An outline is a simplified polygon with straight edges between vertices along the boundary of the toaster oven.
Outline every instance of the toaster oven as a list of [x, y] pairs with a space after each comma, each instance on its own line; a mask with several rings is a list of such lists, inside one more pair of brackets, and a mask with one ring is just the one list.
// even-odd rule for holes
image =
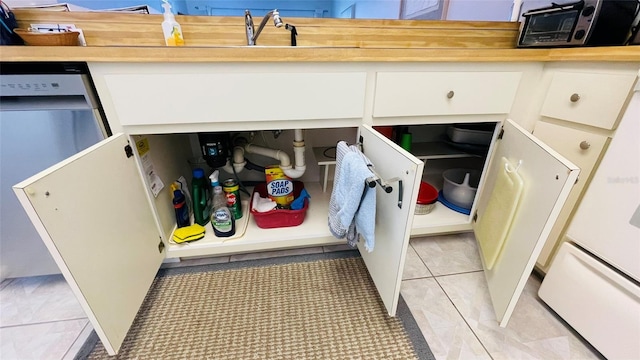
[[575, 2], [560, 4], [554, 3], [550, 6], [531, 10], [523, 14], [524, 19], [521, 24], [518, 42], [518, 47], [545, 47], [568, 46], [601, 46], [624, 45], [629, 37], [631, 28], [637, 13], [640, 3], [636, 0], [582, 0]]

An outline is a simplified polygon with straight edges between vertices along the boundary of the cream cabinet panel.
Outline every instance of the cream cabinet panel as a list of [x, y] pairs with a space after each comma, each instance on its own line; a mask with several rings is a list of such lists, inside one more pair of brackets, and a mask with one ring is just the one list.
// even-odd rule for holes
[[541, 121], [537, 123], [533, 133], [538, 138], [572, 162], [580, 168], [580, 179], [573, 188], [565, 205], [562, 210], [542, 251], [538, 260], [538, 265], [544, 269], [547, 265], [554, 250], [561, 239], [561, 235], [566, 224], [601, 154], [605, 148], [609, 140], [607, 136], [602, 135]]
[[107, 87], [120, 123], [124, 126], [139, 125], [195, 124], [215, 122], [233, 122], [327, 119], [362, 118], [364, 111], [366, 72], [338, 73], [319, 73], [216, 73], [194, 74], [112, 74], [104, 75], [104, 81]]
[[[511, 120], [507, 120], [503, 126], [504, 133], [496, 148], [487, 171], [486, 180], [479, 195], [477, 211], [473, 224], [477, 239], [481, 237], [481, 230], [489, 227], [481, 226], [483, 222], [489, 226], [506, 226], [508, 231], [494, 265], [489, 269], [482, 256], [484, 270], [494, 310], [500, 326], [505, 327], [513, 311], [543, 245], [547, 240], [551, 229], [579, 173], [579, 169]], [[517, 172], [523, 180], [524, 186], [514, 217], [510, 224], [506, 224], [493, 212], [493, 216], [486, 215], [490, 206], [495, 204], [494, 197], [503, 208], [510, 204], [500, 203], [499, 193], [506, 189], [496, 187], [499, 174], [505, 170]], [[509, 169], [505, 169], [502, 158], [513, 166]]]
[[375, 95], [373, 117], [419, 116], [432, 115], [467, 115], [490, 114], [509, 114], [522, 74], [519, 72], [378, 72], [376, 76]]
[[113, 355], [118, 351], [153, 281], [165, 254], [147, 196], [142, 184], [135, 159], [126, 155], [127, 137], [122, 134], [117, 134], [86, 150], [14, 186], [14, 190], [19, 199], [88, 317], [109, 354]]
[[[131, 141], [146, 147], [142, 155], [139, 148], [134, 150], [136, 156], [143, 166], [152, 166], [154, 175], [143, 177], [149, 197], [152, 202], [161, 231], [162, 236], [167, 246], [166, 253], [169, 258], [171, 254], [170, 240], [176, 224], [175, 210], [172, 203], [173, 195], [170, 184], [183, 175], [190, 183], [192, 171], [187, 160], [193, 156], [190, 147], [189, 136], [185, 134], [171, 134], [169, 135], [156, 135], [132, 136]], [[165, 185], [155, 196], [151, 189], [157, 186], [156, 181], [159, 177]]]
[[542, 108], [541, 115], [554, 118], [583, 124], [606, 129], [614, 129], [617, 125], [620, 114], [629, 93], [637, 77], [637, 73], [625, 74], [605, 74], [560, 72], [554, 74]]

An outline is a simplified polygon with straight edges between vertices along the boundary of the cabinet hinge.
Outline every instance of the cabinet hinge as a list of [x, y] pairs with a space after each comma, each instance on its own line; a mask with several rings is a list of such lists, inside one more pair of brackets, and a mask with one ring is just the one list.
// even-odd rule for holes
[[159, 235], [160, 241], [158, 245], [159, 254], [160, 253], [162, 253], [165, 247], [165, 246], [160, 236]]
[[502, 139], [504, 134], [504, 128], [502, 127], [499, 134], [498, 133], [497, 139]]
[[124, 149], [125, 153], [128, 159], [129, 158], [133, 156], [133, 152], [132, 148], [129, 144], [124, 147]]
[[477, 222], [478, 215], [477, 213], [477, 209], [474, 213], [473, 218], [472, 217], [473, 222]]

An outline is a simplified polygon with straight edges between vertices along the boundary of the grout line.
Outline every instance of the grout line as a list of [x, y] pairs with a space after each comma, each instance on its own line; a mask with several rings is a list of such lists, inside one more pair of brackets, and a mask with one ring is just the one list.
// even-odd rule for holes
[[409, 242], [409, 246], [411, 246], [411, 247], [422, 263], [428, 271], [431, 276], [435, 278], [435, 275], [431, 270], [426, 263], [422, 258], [417, 251], [413, 246], [414, 245], [410, 243], [412, 242]]
[[473, 270], [475, 271], [471, 271], [455, 273], [439, 275], [434, 275], [418, 277], [414, 277], [410, 278], [402, 279], [402, 281], [420, 280], [423, 279], [432, 279], [458, 275], [470, 274], [482, 272], [482, 270]]
[[69, 347], [63, 356], [61, 360], [73, 360], [84, 344], [87, 340], [93, 330], [90, 321], [87, 320], [87, 322], [83, 328], [78, 334], [74, 341]]
[[85, 320], [89, 321], [87, 317], [81, 317], [79, 318], [74, 318], [66, 319], [54, 320], [37, 322], [20, 324], [10, 325], [4, 326], [0, 326], [0, 328], [5, 329], [21, 327], [23, 326], [40, 325], [55, 323], [60, 322], [64, 322], [81, 320]]
[[418, 280], [425, 279], [430, 279], [435, 277], [433, 276], [425, 276], [421, 277], [415, 277], [407, 278], [403, 278], [402, 281]]
[[445, 277], [459, 275], [470, 274], [482, 272], [484, 271], [481, 269], [479, 270], [474, 270], [464, 271], [452, 273], [436, 275], [433, 276], [435, 277]]
[[[429, 277], [420, 277], [423, 278], [434, 278], [435, 276], [426, 263], [419, 254], [413, 246], [413, 245], [410, 240], [409, 245], [412, 249], [416, 255], [417, 255], [421, 262], [425, 267], [428, 271], [430, 275]], [[405, 262], [406, 264], [406, 259]]]
[[459, 309], [455, 304], [443, 287], [438, 279], [439, 277], [443, 277], [455, 275], [475, 273], [484, 271], [482, 269], [478, 270], [461, 272], [456, 273], [436, 275], [431, 270], [410, 242], [409, 246], [410, 245], [418, 256], [419, 259], [432, 275], [431, 278], [433, 278], [442, 291], [455, 309], [458, 314], [463, 321], [480, 344], [490, 358], [493, 359], [493, 357], [490, 352], [470, 325], [463, 315]]
[[[494, 358], [483, 342], [478, 335], [470, 325], [466, 318], [464, 316], [446, 291], [438, 280], [438, 277], [434, 277], [435, 281], [449, 300], [452, 305], [458, 313], [461, 318], [466, 325], [482, 347], [486, 352], [488, 356], [492, 359]], [[480, 271], [474, 271], [470, 272], [464, 272], [459, 274], [465, 274], [478, 272]], [[456, 274], [450, 274], [448, 275], [444, 275], [442, 276], [458, 275]]]
[[[438, 277], [443, 277], [447, 276], [465, 274], [481, 272], [484, 270], [480, 270], [470, 271], [448, 274], [441, 275], [437, 275], [433, 273], [426, 263], [415, 249], [411, 243], [409, 245], [413, 248], [414, 252], [418, 255], [418, 257], [423, 264], [428, 270], [431, 275], [431, 277], [416, 278], [415, 280], [432, 278], [437, 284], [450, 302], [463, 321], [466, 325], [490, 358], [490, 359], [494, 359], [490, 352], [470, 325], [461, 312], [452, 300], [449, 295], [442, 286], [440, 282], [438, 281]], [[414, 280], [414, 279], [406, 279], [409, 280]]]
[[435, 279], [432, 277], [425, 277], [421, 278], [414, 278], [401, 280], [404, 282], [409, 282], [421, 280], [430, 279]]

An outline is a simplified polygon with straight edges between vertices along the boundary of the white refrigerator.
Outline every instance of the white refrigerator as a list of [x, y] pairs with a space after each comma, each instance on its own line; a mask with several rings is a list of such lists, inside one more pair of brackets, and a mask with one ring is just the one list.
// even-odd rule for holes
[[608, 359], [640, 359], [640, 82], [612, 140], [567, 231], [567, 242], [562, 245], [540, 287], [539, 296], [560, 316]]

